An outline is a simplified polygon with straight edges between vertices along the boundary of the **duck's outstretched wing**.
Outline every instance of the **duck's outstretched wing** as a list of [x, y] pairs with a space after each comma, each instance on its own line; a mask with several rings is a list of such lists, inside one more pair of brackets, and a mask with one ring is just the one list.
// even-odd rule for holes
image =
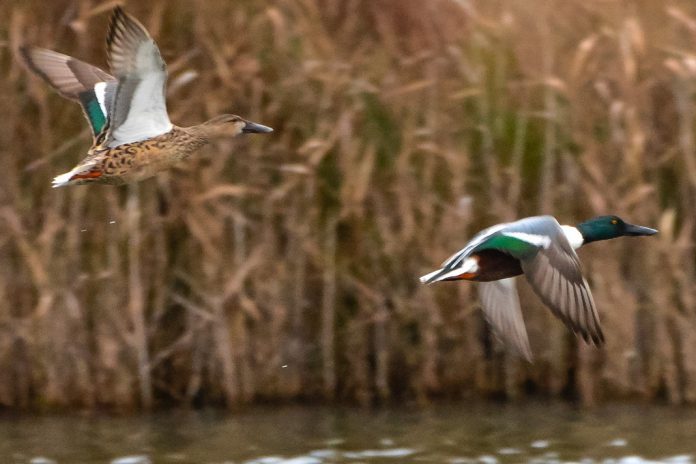
[[561, 227], [552, 216], [540, 216], [519, 221], [509, 230], [519, 238], [524, 237], [531, 241], [537, 241], [540, 245], [535, 254], [520, 259], [524, 274], [535, 292], [552, 311], [558, 317], [573, 331], [580, 334], [587, 341], [591, 341], [598, 346], [604, 342], [604, 336], [600, 326], [599, 317], [589, 286], [582, 274], [579, 258], [569, 243]]
[[112, 15], [107, 37], [107, 51], [111, 70], [119, 81], [114, 103], [109, 115], [110, 125], [106, 139], [107, 146], [111, 147], [143, 140], [168, 132], [173, 128], [166, 109], [165, 90], [167, 76], [165, 63], [155, 42], [149, 35], [144, 26], [117, 6]]
[[485, 317], [499, 339], [507, 346], [511, 347], [529, 362], [532, 363], [532, 354], [521, 310], [514, 277], [488, 282], [479, 283], [479, 295]]
[[64, 97], [79, 102], [89, 123], [95, 138], [100, 134], [106, 124], [117, 86], [117, 80], [111, 75], [96, 67], [64, 54], [38, 47], [23, 46], [18, 49], [22, 60], [28, 69], [48, 83], [55, 90]]

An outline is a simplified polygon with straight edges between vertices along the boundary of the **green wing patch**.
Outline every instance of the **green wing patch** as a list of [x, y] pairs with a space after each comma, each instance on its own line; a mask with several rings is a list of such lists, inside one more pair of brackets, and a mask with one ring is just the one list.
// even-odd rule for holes
[[88, 119], [95, 137], [102, 132], [107, 120], [106, 115], [104, 114], [94, 91], [86, 91], [79, 94], [79, 100]]
[[538, 252], [538, 247], [528, 242], [518, 238], [502, 234], [498, 234], [490, 238], [480, 245], [476, 250], [495, 249], [505, 252], [518, 259], [523, 259], [532, 256]]

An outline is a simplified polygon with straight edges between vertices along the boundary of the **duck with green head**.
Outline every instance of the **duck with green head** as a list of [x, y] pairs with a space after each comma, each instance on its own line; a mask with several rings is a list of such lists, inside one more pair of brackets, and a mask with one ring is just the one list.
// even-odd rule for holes
[[598, 216], [575, 226], [561, 225], [551, 216], [530, 217], [513, 222], [495, 225], [480, 232], [461, 250], [444, 262], [441, 268], [420, 278], [421, 282], [428, 284], [442, 281], [467, 280], [480, 282], [479, 293], [485, 317], [499, 337], [521, 355], [531, 362], [532, 356], [515, 286], [514, 278], [523, 273], [536, 294], [572, 331], [581, 335], [585, 341], [600, 346], [604, 340], [595, 304], [589, 287], [581, 272], [581, 266], [575, 250], [588, 243], [626, 236], [643, 236], [656, 234], [657, 230], [627, 223], [617, 216]]
[[20, 47], [20, 54], [26, 66], [63, 96], [80, 103], [93, 134], [93, 143], [86, 158], [70, 171], [54, 178], [53, 187], [88, 183], [121, 184], [143, 180], [171, 167], [213, 139], [219, 137], [232, 137], [245, 133], [264, 133], [273, 132], [270, 127], [248, 121], [238, 116], [228, 114], [219, 116], [199, 125], [179, 128], [171, 123], [167, 112], [165, 95], [167, 75], [166, 67], [156, 43], [150, 36], [144, 26], [117, 6], [113, 12], [107, 35], [107, 53], [112, 75], [96, 67], [66, 55], [36, 47]]

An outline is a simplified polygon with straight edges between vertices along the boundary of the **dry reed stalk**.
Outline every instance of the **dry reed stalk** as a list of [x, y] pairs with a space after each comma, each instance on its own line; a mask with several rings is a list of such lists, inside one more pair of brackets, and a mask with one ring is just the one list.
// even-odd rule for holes
[[[561, 122], [559, 118], [556, 91], [550, 84], [555, 75], [555, 57], [554, 42], [551, 37], [551, 33], [549, 21], [543, 19], [539, 22], [540, 34], [542, 63], [541, 78], [544, 83], [543, 90], [544, 106], [543, 104], [544, 126], [543, 161], [539, 183], [539, 195], [538, 212], [544, 214], [553, 214], [556, 202], [554, 188], [556, 184], [556, 160], [558, 147], [557, 138], [557, 127]], [[548, 18], [550, 11], [541, 13]]]
[[336, 297], [337, 289], [337, 272], [336, 268], [337, 240], [336, 220], [330, 217], [326, 222], [324, 232], [324, 241], [323, 254], [325, 262], [322, 277], [321, 335], [323, 394], [328, 399], [333, 399], [335, 395], [337, 382], [335, 341], [336, 309], [337, 301]]
[[[74, 405], [131, 408], [173, 402], [234, 405], [259, 399], [332, 397], [370, 404], [374, 399], [488, 395], [522, 398], [530, 388], [542, 395], [571, 395], [588, 404], [612, 397], [666, 398], [675, 403], [696, 401], [696, 298], [694, 294], [694, 98], [696, 7], [691, 1], [593, 3], [555, 0], [468, 2], [285, 0], [267, 6], [264, 2], [180, 1], [125, 5], [154, 32], [171, 71], [169, 105], [174, 122], [192, 124], [219, 112], [233, 111], [277, 128], [272, 136], [221, 141], [207, 148], [199, 158], [134, 190], [107, 188], [50, 189], [50, 178], [70, 166], [88, 144], [79, 112], [20, 69], [14, 53], [21, 42], [35, 43], [104, 65], [102, 37], [111, 3], [29, 1], [0, 3], [6, 47], [0, 47], [0, 100], [8, 122], [0, 127], [0, 332], [0, 402], [13, 408]], [[581, 252], [609, 341], [602, 351], [580, 345], [523, 284], [520, 291], [536, 361], [531, 367], [503, 353], [481, 318], [474, 285], [419, 286], [417, 279], [493, 221], [551, 212], [567, 223], [610, 212], [647, 225], [659, 223], [664, 235], [649, 239], [592, 245]]]
[[150, 376], [150, 369], [146, 319], [143, 282], [144, 276], [141, 269], [142, 238], [141, 223], [141, 207], [139, 188], [137, 184], [128, 186], [128, 195], [126, 207], [126, 214], [128, 237], [128, 280], [129, 298], [128, 309], [133, 330], [128, 334], [128, 338], [132, 345], [135, 354], [139, 383], [139, 396], [143, 408], [150, 409], [153, 404], [152, 384]]

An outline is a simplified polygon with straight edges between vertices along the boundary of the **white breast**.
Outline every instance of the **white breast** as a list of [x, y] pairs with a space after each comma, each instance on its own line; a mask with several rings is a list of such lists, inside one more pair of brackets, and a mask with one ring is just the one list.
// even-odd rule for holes
[[576, 227], [566, 225], [562, 225], [561, 227], [571, 247], [575, 250], [582, 246], [584, 242], [584, 238], [580, 232]]

